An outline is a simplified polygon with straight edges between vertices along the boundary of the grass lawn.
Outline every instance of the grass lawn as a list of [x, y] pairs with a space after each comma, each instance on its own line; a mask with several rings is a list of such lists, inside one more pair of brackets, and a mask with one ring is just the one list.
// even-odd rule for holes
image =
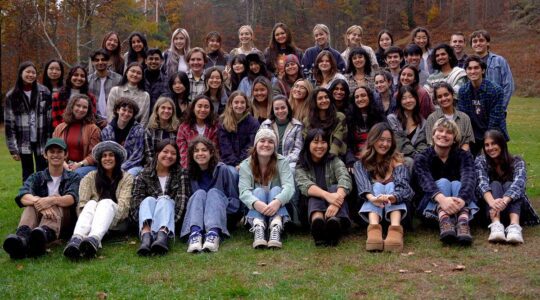
[[[308, 234], [289, 235], [284, 241], [284, 248], [279, 251], [256, 251], [251, 249], [251, 234], [243, 229], [233, 232], [233, 238], [223, 242], [219, 253], [194, 255], [186, 253], [186, 245], [176, 240], [168, 256], [143, 258], [137, 256], [138, 240], [134, 237], [106, 240], [98, 258], [90, 261], [72, 262], [62, 256], [63, 245], [54, 245], [46, 257], [12, 261], [4, 251], [0, 251], [0, 293], [3, 299], [62, 298], [108, 298], [112, 299], [139, 298], [393, 298], [521, 298], [538, 299], [540, 294], [540, 229], [528, 227], [524, 230], [525, 244], [520, 246], [494, 245], [487, 243], [488, 230], [481, 228], [473, 228], [474, 244], [469, 248], [442, 246], [435, 230], [417, 228], [415, 232], [405, 234], [405, 251], [400, 254], [368, 253], [364, 250], [366, 229], [354, 229], [337, 248], [316, 248]], [[540, 142], [539, 99], [512, 98], [508, 119], [512, 153], [522, 155], [528, 163], [529, 191], [535, 207], [540, 208]], [[15, 204], [13, 199], [20, 184], [20, 164], [11, 160], [4, 145], [2, 133], [0, 154], [0, 240], [15, 230], [21, 211]], [[455, 270], [458, 265], [464, 266], [463, 270]]]

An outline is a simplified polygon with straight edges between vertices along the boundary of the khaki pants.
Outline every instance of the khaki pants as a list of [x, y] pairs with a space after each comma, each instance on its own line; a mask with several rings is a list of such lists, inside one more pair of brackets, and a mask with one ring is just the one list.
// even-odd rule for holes
[[26, 206], [23, 212], [19, 223], [19, 227], [25, 225], [33, 229], [39, 226], [46, 226], [53, 230], [54, 230], [57, 239], [63, 226], [69, 224], [70, 216], [71, 215], [69, 207], [65, 207], [53, 206], [51, 207], [59, 217], [55, 221], [54, 219], [46, 218], [40, 213], [36, 210], [34, 206]]

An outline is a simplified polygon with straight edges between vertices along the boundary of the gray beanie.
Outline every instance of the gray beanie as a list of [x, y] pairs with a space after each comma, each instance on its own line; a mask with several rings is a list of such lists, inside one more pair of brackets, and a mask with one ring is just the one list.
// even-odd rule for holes
[[274, 144], [275, 144], [274, 151], [275, 152], [277, 152], [277, 147], [278, 149], [277, 142], [277, 138], [273, 130], [271, 129], [266, 128], [262, 128], [257, 131], [254, 141], [254, 148], [261, 139], [265, 138], [273, 140]]
[[103, 141], [99, 143], [92, 149], [92, 155], [96, 161], [99, 161], [101, 157], [105, 151], [110, 151], [114, 153], [120, 158], [120, 162], [116, 163], [121, 164], [126, 160], [127, 154], [126, 150], [119, 144], [113, 141]]

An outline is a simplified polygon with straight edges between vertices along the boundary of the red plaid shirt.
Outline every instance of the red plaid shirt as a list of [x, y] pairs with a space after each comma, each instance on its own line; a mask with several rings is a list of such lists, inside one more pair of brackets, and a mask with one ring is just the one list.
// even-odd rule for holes
[[[180, 153], [180, 163], [183, 168], [187, 168], [188, 164], [188, 157], [187, 159], [188, 151], [188, 146], [190, 141], [199, 135], [195, 126], [191, 126], [187, 123], [184, 122], [179, 126], [176, 143], [177, 143]], [[219, 142], [218, 144], [217, 124], [214, 124], [211, 126], [206, 125], [205, 130], [203, 136], [207, 138], [218, 148]]]

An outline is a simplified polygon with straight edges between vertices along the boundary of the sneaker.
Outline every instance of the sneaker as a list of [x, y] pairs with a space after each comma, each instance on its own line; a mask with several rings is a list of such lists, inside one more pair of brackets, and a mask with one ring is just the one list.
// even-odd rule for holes
[[488, 241], [493, 243], [506, 242], [505, 231], [504, 225], [501, 222], [497, 221], [492, 223], [487, 227], [490, 228], [490, 234], [488, 238]]
[[523, 237], [522, 234], [522, 229], [520, 225], [518, 224], [510, 224], [506, 229], [507, 236], [505, 240], [509, 243], [515, 244], [524, 243]]
[[220, 242], [220, 236], [216, 233], [212, 231], [209, 231], [205, 236], [205, 241], [202, 250], [206, 252], [217, 252], [219, 248]]
[[265, 230], [264, 226], [260, 225], [254, 225], [249, 231], [254, 233], [254, 240], [252, 246], [256, 249], [261, 249], [266, 248], [268, 244], [266, 239], [265, 238]]
[[471, 234], [470, 232], [470, 228], [468, 222], [458, 222], [456, 226], [457, 238], [459, 243], [464, 246], [468, 246], [472, 244], [473, 239]]
[[82, 256], [86, 258], [94, 258], [99, 248], [99, 242], [95, 237], [91, 236], [90, 237], [84, 238], [81, 243], [79, 248]]
[[278, 249], [282, 248], [281, 236], [282, 226], [278, 224], [276, 224], [272, 226], [270, 230], [268, 243], [268, 247], [274, 249]]
[[78, 236], [73, 236], [68, 243], [65, 248], [63, 252], [64, 256], [65, 256], [71, 259], [77, 259], [81, 257], [80, 246], [82, 239]]
[[439, 221], [440, 233], [440, 239], [443, 243], [447, 244], [451, 244], [455, 241], [457, 236], [455, 227], [454, 222], [452, 218], [446, 218], [445, 220], [441, 221]]
[[196, 232], [191, 233], [188, 240], [188, 247], [187, 252], [190, 253], [197, 253], [202, 251], [203, 250], [202, 241], [202, 236], [200, 232], [198, 231], [194, 231]]

